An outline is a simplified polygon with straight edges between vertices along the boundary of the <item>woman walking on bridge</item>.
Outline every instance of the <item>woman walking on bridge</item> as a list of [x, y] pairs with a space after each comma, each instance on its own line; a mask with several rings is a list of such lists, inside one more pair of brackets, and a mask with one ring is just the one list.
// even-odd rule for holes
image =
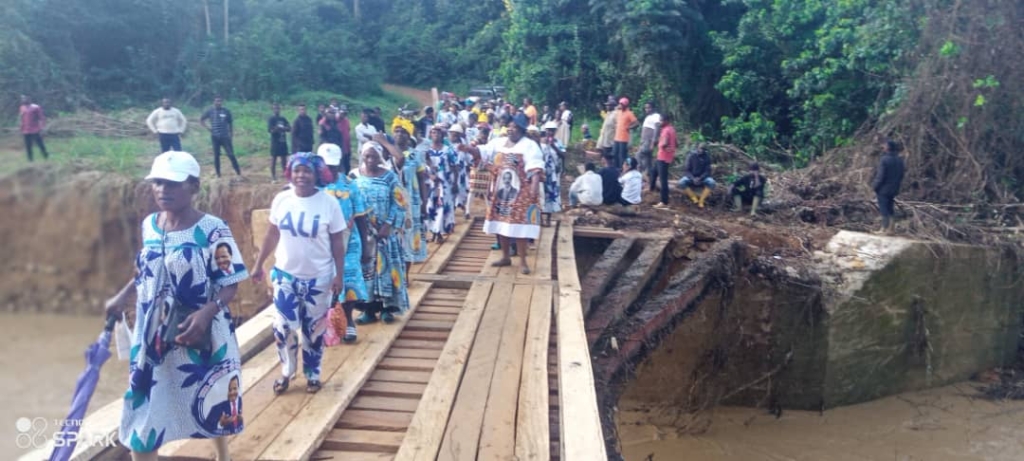
[[460, 150], [471, 154], [476, 161], [481, 161], [490, 168], [492, 175], [491, 199], [484, 226], [485, 233], [498, 234], [503, 258], [493, 264], [497, 266], [508, 266], [512, 264], [510, 257], [510, 240], [515, 240], [523, 274], [530, 274], [530, 269], [526, 260], [527, 239], [538, 239], [540, 234], [540, 216], [542, 199], [539, 191], [545, 168], [544, 156], [538, 144], [524, 135], [528, 129], [524, 120], [517, 118], [507, 125], [507, 137], [498, 138], [482, 147], [460, 145]]
[[282, 365], [282, 377], [275, 381], [273, 389], [277, 395], [286, 391], [297, 370], [298, 334], [302, 335], [302, 354], [303, 370], [307, 383], [306, 391], [313, 394], [321, 389], [320, 365], [324, 347], [325, 319], [333, 300], [343, 288], [346, 234], [347, 224], [341, 208], [336, 200], [318, 189], [331, 183], [331, 174], [321, 158], [309, 153], [298, 153], [291, 156], [284, 174], [293, 187], [278, 194], [272, 201], [268, 228], [252, 277], [255, 282], [261, 283], [264, 277], [263, 264], [273, 250], [275, 261], [270, 277], [274, 290], [273, 298], [277, 313], [273, 325], [279, 355]]
[[379, 312], [384, 323], [393, 323], [395, 314], [404, 313], [409, 307], [406, 279], [405, 263], [402, 246], [402, 236], [399, 230], [404, 224], [408, 207], [408, 198], [395, 173], [383, 167], [383, 148], [376, 142], [365, 143], [361, 153], [362, 165], [356, 184], [366, 203], [369, 222], [368, 233], [374, 236], [374, 243], [367, 240], [366, 245], [376, 245], [376, 256], [372, 266], [364, 269], [364, 275], [372, 302], [363, 306], [363, 314], [355, 321], [360, 324], [375, 323]]
[[133, 460], [156, 460], [161, 445], [175, 440], [191, 438], [212, 438], [220, 461], [229, 460], [226, 436], [239, 434], [244, 427], [238, 385], [241, 369], [240, 356], [228, 306], [235, 295], [238, 283], [249, 277], [231, 231], [222, 219], [194, 209], [193, 198], [200, 189], [200, 166], [191, 154], [173, 151], [157, 156], [148, 177], [159, 212], [146, 217], [141, 227], [143, 246], [136, 260], [136, 276], [106, 304], [107, 315], [120, 315], [132, 293], [136, 296], [135, 326], [132, 334], [128, 391], [125, 396], [119, 435], [120, 442], [131, 450]]
[[428, 199], [426, 220], [428, 229], [433, 235], [433, 241], [443, 242], [444, 237], [452, 233], [455, 226], [455, 199], [456, 195], [452, 190], [458, 182], [459, 171], [458, 158], [453, 148], [445, 144], [445, 125], [434, 125], [429, 132], [431, 143], [426, 150], [426, 158], [429, 168], [431, 180], [430, 193]]

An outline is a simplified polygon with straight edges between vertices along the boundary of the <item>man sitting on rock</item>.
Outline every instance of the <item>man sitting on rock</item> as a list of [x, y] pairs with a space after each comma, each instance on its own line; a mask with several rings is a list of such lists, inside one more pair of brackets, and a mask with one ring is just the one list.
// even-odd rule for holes
[[585, 171], [582, 175], [575, 179], [570, 188], [569, 193], [570, 205], [575, 207], [581, 204], [588, 206], [600, 206], [603, 202], [603, 196], [602, 177], [596, 173], [596, 166], [591, 162], [587, 162], [584, 167]]
[[[705, 143], [699, 143], [697, 148], [689, 153], [686, 162], [686, 173], [679, 182], [679, 186], [683, 189], [685, 194], [690, 198], [692, 202], [698, 204], [699, 208], [704, 208], [706, 199], [710, 194], [716, 183], [711, 177], [712, 169], [712, 162]], [[699, 196], [692, 190], [696, 187], [704, 187]]]
[[602, 193], [604, 205], [616, 205], [620, 203], [622, 187], [618, 180], [622, 169], [615, 167], [616, 159], [611, 155], [606, 155], [603, 157], [605, 165], [599, 173], [602, 179]]
[[749, 167], [749, 173], [736, 180], [730, 187], [730, 194], [733, 199], [734, 207], [733, 211], [741, 212], [744, 202], [751, 204], [750, 216], [755, 216], [757, 208], [764, 199], [764, 189], [767, 179], [759, 173], [759, 164], [756, 162], [752, 162]]

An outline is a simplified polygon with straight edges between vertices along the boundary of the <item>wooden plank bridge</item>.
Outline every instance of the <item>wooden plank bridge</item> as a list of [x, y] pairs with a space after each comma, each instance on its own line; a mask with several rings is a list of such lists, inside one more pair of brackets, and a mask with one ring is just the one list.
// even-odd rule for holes
[[[360, 326], [358, 343], [327, 348], [322, 363], [323, 389], [317, 394], [305, 394], [301, 378], [286, 394], [274, 396], [271, 383], [279, 376], [279, 364], [270, 329], [272, 306], [240, 327], [237, 332], [243, 357], [244, 432], [228, 442], [233, 460], [604, 460], [606, 456], [596, 399], [573, 244], [574, 229], [571, 221], [552, 221], [527, 255], [532, 275], [520, 274], [517, 265], [501, 268], [491, 267], [501, 253], [489, 250], [494, 238], [482, 232], [482, 220], [460, 221], [453, 235], [443, 245], [431, 244], [429, 260], [413, 266], [409, 291], [412, 308], [394, 324]], [[112, 449], [85, 442], [116, 431], [122, 403], [118, 400], [98, 409], [83, 422], [82, 440], [72, 459], [128, 459], [124, 448]], [[170, 443], [160, 450], [161, 459], [215, 459], [209, 441], [187, 440]], [[47, 458], [49, 450], [43, 449], [21, 458], [34, 461]]]

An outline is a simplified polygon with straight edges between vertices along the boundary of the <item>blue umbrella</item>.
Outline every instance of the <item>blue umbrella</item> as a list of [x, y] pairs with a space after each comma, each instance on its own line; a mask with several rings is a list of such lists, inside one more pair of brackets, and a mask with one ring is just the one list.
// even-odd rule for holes
[[62, 441], [68, 442], [54, 448], [49, 461], [67, 461], [71, 456], [77, 444], [77, 434], [87, 410], [89, 402], [95, 390], [99, 377], [100, 369], [111, 355], [109, 348], [111, 333], [118, 319], [114, 316], [108, 316], [104, 330], [96, 342], [88, 347], [85, 352], [86, 369], [78, 378], [72, 400], [71, 408], [59, 432]]

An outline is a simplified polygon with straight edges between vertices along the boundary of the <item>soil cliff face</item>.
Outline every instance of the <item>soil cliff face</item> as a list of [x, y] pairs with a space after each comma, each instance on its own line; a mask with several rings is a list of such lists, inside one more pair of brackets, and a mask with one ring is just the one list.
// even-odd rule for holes
[[[33, 311], [82, 314], [101, 313], [104, 300], [126, 283], [133, 274], [134, 257], [140, 246], [140, 224], [143, 218], [156, 210], [148, 185], [143, 181], [114, 174], [91, 171], [57, 171], [53, 169], [29, 168], [0, 179], [0, 241], [4, 250], [0, 262], [0, 307], [9, 311]], [[230, 179], [203, 179], [203, 192], [196, 197], [197, 209], [223, 218], [232, 229], [247, 265], [254, 264], [257, 250], [251, 230], [252, 209], [268, 207], [279, 186], [253, 184]], [[265, 289], [243, 281], [232, 308], [236, 316], [247, 317], [270, 302]]]

